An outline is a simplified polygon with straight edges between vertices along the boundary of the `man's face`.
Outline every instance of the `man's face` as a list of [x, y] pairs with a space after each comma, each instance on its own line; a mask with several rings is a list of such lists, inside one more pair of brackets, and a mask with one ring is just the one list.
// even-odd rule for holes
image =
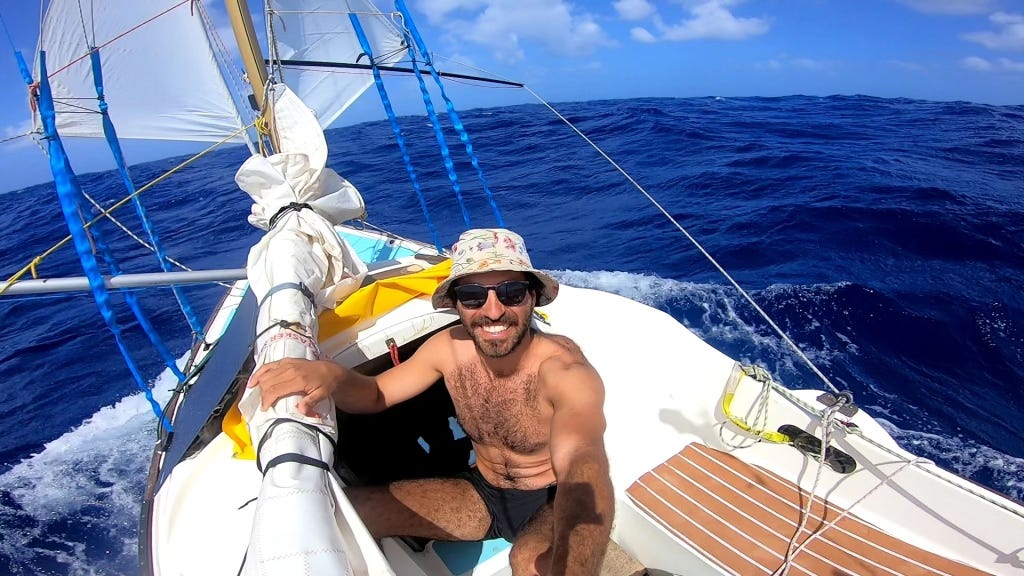
[[[515, 296], [520, 286], [513, 284], [497, 289], [491, 288], [486, 291], [486, 299], [481, 306], [474, 308], [470, 307], [480, 302], [462, 301], [456, 297], [456, 309], [463, 325], [471, 336], [479, 352], [489, 358], [501, 358], [507, 356], [517, 348], [528, 332], [534, 307], [534, 293], [528, 288], [525, 296], [519, 304], [501, 303], [497, 292], [504, 292], [507, 301], [509, 296]], [[528, 282], [529, 276], [524, 272], [496, 271], [468, 275], [458, 281], [457, 288], [473, 284], [484, 286], [500, 286], [506, 282]], [[474, 288], [470, 289], [478, 295], [482, 292]], [[467, 287], [462, 291], [471, 291]]]

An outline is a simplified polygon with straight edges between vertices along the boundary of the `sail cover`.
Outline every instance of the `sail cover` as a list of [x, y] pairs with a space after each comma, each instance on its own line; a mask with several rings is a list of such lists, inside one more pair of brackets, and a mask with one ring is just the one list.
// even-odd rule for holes
[[[57, 115], [57, 127], [62, 136], [103, 137], [101, 118], [96, 112], [98, 105], [89, 55], [92, 46], [98, 48], [101, 57], [104, 91], [110, 114], [120, 138], [160, 140], [219, 141], [239, 130], [243, 125], [239, 112], [225, 81], [203, 24], [203, 5], [193, 0], [53, 0], [48, 7], [41, 32], [38, 49], [46, 51]], [[246, 142], [245, 134], [240, 134], [234, 141]], [[40, 128], [39, 117], [35, 114], [35, 127]]]
[[349, 12], [356, 14], [373, 52], [376, 63], [383, 66], [393, 64], [408, 55], [399, 14], [383, 12], [370, 0], [351, 0], [345, 3], [334, 0], [270, 0], [269, 4], [274, 15], [269, 19], [270, 27], [269, 33], [277, 48], [276, 58], [284, 62], [283, 69], [284, 81], [315, 114], [321, 127], [327, 127], [373, 83], [372, 73], [368, 70], [332, 66], [350, 64], [369, 65], [370, 61], [363, 52], [349, 18]]

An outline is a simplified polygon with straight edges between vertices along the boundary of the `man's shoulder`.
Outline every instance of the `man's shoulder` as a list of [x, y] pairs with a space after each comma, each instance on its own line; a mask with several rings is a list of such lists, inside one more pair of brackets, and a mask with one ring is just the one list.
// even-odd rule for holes
[[546, 343], [539, 365], [539, 376], [554, 376], [558, 374], [579, 369], [590, 370], [594, 369], [576, 342], [567, 336], [552, 334], [542, 334], [542, 340]]
[[547, 344], [545, 351], [546, 359], [550, 359], [555, 358], [568, 361], [576, 361], [588, 363], [586, 358], [578, 344], [573, 340], [567, 336], [556, 334], [542, 333], [538, 333], [543, 341]]

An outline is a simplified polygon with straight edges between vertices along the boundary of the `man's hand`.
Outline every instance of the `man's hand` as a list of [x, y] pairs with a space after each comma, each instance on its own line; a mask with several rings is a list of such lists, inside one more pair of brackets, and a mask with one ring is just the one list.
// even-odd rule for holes
[[304, 395], [297, 405], [299, 412], [308, 416], [315, 417], [314, 407], [320, 402], [333, 394], [335, 390], [346, 375], [347, 369], [335, 362], [318, 360], [294, 359], [283, 359], [262, 366], [253, 373], [247, 384], [247, 388], [260, 387], [261, 407], [265, 410], [284, 397], [297, 394]]

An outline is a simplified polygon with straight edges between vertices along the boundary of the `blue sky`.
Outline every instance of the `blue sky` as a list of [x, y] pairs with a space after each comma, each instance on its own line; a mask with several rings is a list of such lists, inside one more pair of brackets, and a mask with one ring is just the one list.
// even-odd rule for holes
[[[636, 97], [757, 96], [855, 94], [935, 100], [962, 100], [999, 105], [1024, 104], [1024, 0], [407, 0], [430, 48], [437, 53], [525, 83], [550, 102]], [[46, 159], [28, 138], [0, 144], [0, 192], [49, 180]], [[0, 139], [26, 132], [28, 116], [26, 92], [6, 41], [0, 57]], [[34, 51], [39, 16], [37, 3], [26, 0], [0, 0], [0, 9], [15, 44], [29, 59]], [[463, 109], [536, 101], [523, 90], [454, 87], [455, 104]], [[104, 144], [69, 145], [74, 168], [81, 173], [111, 168]], [[129, 164], [179, 154], [197, 148], [143, 143], [125, 143]], [[370, 93], [340, 124], [384, 118], [380, 105]], [[399, 113], [417, 113], [414, 83], [396, 91]], [[209, 4], [214, 17], [223, 18], [223, 10], [217, 0]]]

